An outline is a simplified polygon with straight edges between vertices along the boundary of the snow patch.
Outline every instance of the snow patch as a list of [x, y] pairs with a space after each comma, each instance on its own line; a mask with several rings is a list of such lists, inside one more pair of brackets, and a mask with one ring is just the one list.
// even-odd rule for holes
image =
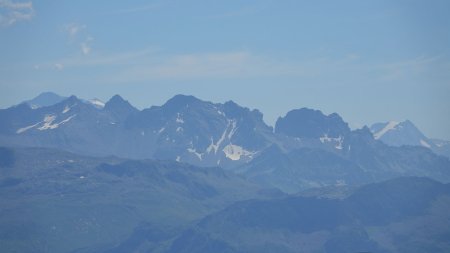
[[[219, 140], [215, 143], [213, 137], [209, 138], [211, 139], [211, 143], [208, 147], [206, 151], [206, 152], [210, 153], [213, 149], [214, 151], [214, 153], [217, 154], [217, 152], [220, 147], [220, 146], [226, 138], [231, 139], [231, 138], [234, 134], [237, 128], [236, 127], [236, 121], [234, 120], [228, 120], [228, 123], [226, 127]], [[231, 126], [231, 131], [230, 129]]]
[[52, 129], [56, 127], [53, 127], [52, 123], [56, 118], [56, 116], [52, 115], [46, 115], [43, 120], [44, 124], [42, 127], [38, 128], [40, 130]]
[[71, 107], [70, 107], [66, 105], [63, 111], [61, 112], [64, 114], [70, 111]]
[[342, 150], [343, 146], [342, 146], [344, 138], [341, 136], [340, 136], [336, 138], [330, 138], [326, 133], [325, 135], [319, 138], [319, 141], [320, 139], [321, 143], [330, 142], [334, 142], [336, 144], [335, 147], [337, 149]]
[[231, 139], [234, 134], [236, 131], [237, 130], [236, 125], [236, 121], [234, 120], [232, 120], [231, 123], [232, 128], [228, 135], [228, 139]]
[[199, 159], [200, 160], [202, 160], [202, 154], [197, 152], [196, 149], [190, 148], [188, 148], [187, 151], [196, 155]]
[[38, 128], [38, 130], [45, 130], [58, 128], [61, 125], [66, 123], [76, 116], [76, 114], [73, 115], [58, 123], [53, 124], [56, 118], [56, 116], [52, 115], [46, 115], [43, 122], [44, 122], [44, 125]]
[[177, 113], [177, 115], [176, 122], [182, 124], [184, 123], [184, 120], [181, 118], [180, 113]]
[[332, 138], [329, 138], [327, 134], [325, 134], [325, 135], [319, 138], [321, 142], [321, 143], [330, 142], [332, 141]]
[[336, 180], [336, 182], [335, 186], [345, 186], [348, 184], [344, 181], [346, 180], [340, 179], [342, 180]]
[[93, 99], [88, 100], [89, 103], [100, 109], [105, 107], [105, 103], [102, 101], [98, 99], [95, 98]]
[[249, 156], [251, 157], [254, 153], [255, 152], [248, 151], [243, 148], [242, 147], [237, 145], [229, 144], [230, 145], [225, 146], [222, 151], [224, 152], [226, 157], [234, 161], [240, 160], [241, 158], [241, 156]]
[[390, 121], [385, 127], [376, 133], [374, 133], [374, 138], [378, 140], [379, 139], [390, 130], [394, 130], [399, 123], [400, 125], [400, 122], [394, 121]]
[[335, 138], [336, 142], [337, 140], [337, 145], [334, 147], [337, 149], [342, 150], [343, 146], [342, 147], [343, 141], [343, 139], [340, 135], [339, 138]]
[[37, 123], [36, 124], [21, 128], [16, 131], [17, 134], [20, 134], [34, 127], [35, 127], [41, 123], [42, 123], [42, 121]]
[[431, 145], [427, 142], [425, 140], [421, 139], [420, 142], [421, 145], [427, 148], [431, 148]]

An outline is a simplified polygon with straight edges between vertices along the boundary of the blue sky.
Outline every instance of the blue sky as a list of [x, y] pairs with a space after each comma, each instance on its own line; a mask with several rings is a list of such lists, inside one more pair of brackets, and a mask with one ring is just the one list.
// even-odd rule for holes
[[217, 102], [233, 100], [242, 105], [262, 110], [267, 123], [273, 125], [277, 117], [294, 108], [307, 107], [319, 109], [326, 113], [337, 112], [354, 127], [381, 121], [411, 119], [427, 136], [450, 139], [450, 1], [394, 1], [330, 1], [270, 0], [184, 1], [178, 0], [140, 1], [26, 1], [0, 0], [0, 107], [4, 108], [35, 96], [43, 91], [53, 91], [59, 94], [106, 100], [114, 94], [120, 94], [138, 108], [160, 105], [175, 94], [192, 94], [202, 99]]

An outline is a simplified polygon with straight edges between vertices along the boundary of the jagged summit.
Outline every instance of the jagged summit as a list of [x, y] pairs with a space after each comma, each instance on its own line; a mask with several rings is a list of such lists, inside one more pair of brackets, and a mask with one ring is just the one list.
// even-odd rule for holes
[[206, 102], [201, 100], [191, 95], [185, 95], [180, 94], [176, 95], [170, 99], [164, 104], [160, 107], [169, 112], [173, 112], [178, 111], [182, 108], [191, 105], [191, 106], [197, 103], [208, 103]]
[[350, 132], [350, 129], [348, 125], [336, 112], [329, 115], [325, 115], [319, 110], [315, 110], [307, 108], [302, 108], [289, 111], [285, 117], [281, 117], [276, 121], [275, 132], [298, 138], [319, 138], [325, 136], [332, 138], [337, 138]]
[[380, 140], [389, 145], [394, 146], [410, 145], [417, 146], [422, 146], [430, 148], [432, 144], [428, 139], [412, 122], [408, 120], [400, 121], [395, 121], [391, 121], [382, 123], [376, 123], [371, 126], [370, 129], [373, 134], [375, 139]]
[[114, 95], [105, 105], [103, 110], [111, 113], [120, 121], [124, 121], [129, 115], [133, 113], [138, 112], [138, 110], [130, 104], [127, 100], [123, 99], [120, 95]]
[[[218, 166], [226, 168], [235, 168], [246, 164], [249, 171], [256, 172], [255, 177], [270, 183], [282, 184], [289, 183], [294, 191], [303, 185], [313, 185], [317, 183], [333, 183], [319, 176], [309, 178], [315, 182], [289, 181], [290, 175], [302, 175], [303, 180], [307, 176], [297, 171], [308, 172], [312, 166], [316, 168], [315, 175], [324, 175], [329, 171], [342, 176], [341, 180], [358, 180], [365, 177], [361, 171], [382, 169], [388, 171], [401, 166], [398, 159], [409, 159], [418, 157], [424, 160], [419, 169], [411, 166], [400, 168], [409, 171], [416, 170], [422, 173], [420, 168], [433, 167], [438, 171], [447, 165], [435, 157], [426, 158], [431, 152], [421, 149], [400, 149], [393, 155], [388, 155], [391, 148], [374, 139], [368, 128], [350, 131], [347, 123], [336, 113], [325, 115], [320, 111], [306, 108], [292, 110], [278, 120], [275, 131], [263, 121], [263, 115], [260, 111], [242, 106], [232, 101], [217, 103], [201, 100], [193, 96], [183, 95], [176, 95], [161, 106], [155, 106], [142, 110], [137, 109], [119, 95], [115, 95], [106, 103], [104, 108], [98, 108], [72, 95], [56, 105], [35, 109], [25, 106], [0, 110], [0, 145], [24, 145], [42, 147], [54, 147], [84, 154], [105, 156], [112, 155], [130, 158], [150, 158], [172, 160], [203, 166]], [[313, 163], [312, 159], [320, 159], [322, 163]], [[377, 163], [377, 161], [390, 161], [385, 163]], [[259, 170], [263, 164], [266, 170]], [[272, 159], [276, 155], [280, 159]]]
[[127, 100], [123, 99], [120, 95], [116, 94], [109, 100], [105, 103], [105, 105], [104, 109], [106, 110], [120, 106], [132, 106]]

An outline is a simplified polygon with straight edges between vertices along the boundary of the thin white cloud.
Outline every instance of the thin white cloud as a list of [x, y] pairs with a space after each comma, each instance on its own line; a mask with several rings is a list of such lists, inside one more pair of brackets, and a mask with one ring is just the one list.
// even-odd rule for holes
[[159, 7], [161, 5], [158, 3], [154, 3], [150, 4], [128, 8], [115, 11], [113, 14], [130, 14], [139, 12], [143, 12], [155, 9]]
[[294, 78], [304, 83], [314, 84], [321, 83], [333, 86], [341, 86], [350, 83], [366, 86], [376, 83], [389, 85], [398, 80], [402, 83], [413, 81], [417, 85], [429, 76], [436, 76], [439, 71], [449, 73], [449, 65], [445, 62], [438, 61], [439, 57], [423, 57], [415, 59], [388, 63], [377, 63], [369, 60], [358, 54], [350, 53], [337, 58], [326, 58], [322, 57], [288, 60], [284, 58], [271, 57], [247, 51], [234, 51], [182, 54], [169, 54], [157, 48], [151, 48], [142, 50], [108, 54], [98, 52], [89, 52], [64, 59], [54, 60], [51, 65], [40, 63], [43, 70], [57, 62], [62, 64], [64, 69], [97, 68], [106, 68], [110, 70], [106, 76], [100, 72], [92, 77], [102, 83], [120, 83], [141, 82], [163, 80], [185, 80], [249, 78]]
[[381, 75], [381, 79], [387, 81], [393, 81], [408, 78], [419, 75], [425, 72], [429, 72], [430, 68], [437, 69], [436, 63], [443, 58], [442, 54], [441, 56], [422, 56], [415, 58], [397, 62], [385, 63], [378, 66], [377, 68], [381, 70], [384, 73]]
[[141, 50], [110, 54], [102, 54], [98, 53], [89, 55], [89, 57], [83, 57], [77, 56], [61, 59], [57, 62], [62, 62], [65, 66], [70, 67], [78, 68], [89, 67], [89, 68], [96, 67], [127, 65], [142, 64], [152, 57], [158, 50], [157, 48], [149, 48]]
[[90, 53], [91, 49], [91, 48], [88, 44], [87, 42], [82, 42], [80, 46], [81, 46], [81, 50], [84, 55], [88, 55]]
[[54, 66], [57, 70], [62, 70], [64, 67], [64, 65], [60, 63], [55, 63]]
[[161, 79], [173, 79], [178, 80], [187, 79], [210, 78], [222, 78], [249, 77], [268, 76], [291, 75], [308, 75], [310, 71], [306, 70], [305, 66], [282, 62], [256, 55], [246, 51], [235, 51], [233, 52], [205, 53], [193, 54], [186, 54], [167, 56], [155, 56], [151, 59], [147, 59], [121, 70], [116, 73], [114, 79], [117, 81], [141, 81]]
[[91, 53], [92, 49], [91, 43], [94, 40], [93, 37], [89, 36], [86, 31], [88, 26], [76, 23], [70, 23], [65, 25], [64, 26], [64, 32], [66, 32], [69, 38], [70, 42], [70, 44], [75, 43], [79, 46], [79, 49], [83, 55], [88, 55]]
[[88, 55], [91, 51], [92, 49], [91, 45], [91, 41], [93, 41], [93, 38], [92, 37], [88, 37], [87, 39], [80, 44], [81, 50], [84, 55]]
[[253, 4], [249, 5], [243, 5], [238, 8], [221, 13], [214, 14], [206, 16], [208, 18], [218, 19], [227, 18], [232, 18], [239, 17], [256, 14], [269, 8], [269, 6], [274, 3], [270, 0], [269, 1], [263, 0], [259, 0], [261, 1], [257, 1]]
[[8, 0], [0, 0], [0, 27], [7, 27], [12, 25], [18, 22], [23, 21], [31, 20], [33, 17], [35, 12], [33, 8], [32, 2], [16, 2]]
[[[114, 68], [114, 73], [105, 78], [112, 78], [114, 82], [120, 82], [170, 79], [174, 80], [208, 78], [265, 77], [272, 77], [276, 76], [283, 77], [289, 76], [306, 77], [314, 78], [323, 75], [332, 75], [346, 71], [354, 71], [356, 67], [350, 67], [354, 60], [348, 58], [333, 60], [321, 58], [295, 61], [288, 61], [259, 55], [246, 51], [237, 51], [201, 53], [168, 55], [156, 48], [151, 48], [142, 50], [110, 54], [91, 53], [89, 45], [87, 43], [84, 53], [84, 58], [78, 55], [64, 59], [60, 59], [52, 62], [58, 62], [63, 64], [65, 68], [104, 67], [109, 67]], [[47, 66], [49, 64], [41, 63], [42, 67]]]
[[81, 25], [76, 23], [71, 23], [64, 26], [64, 29], [68, 34], [71, 39], [74, 39], [80, 32], [86, 28], [86, 26], [85, 25]]
[[[47, 62], [43, 62], [37, 63], [33, 66], [36, 70], [40, 70], [61, 69], [65, 68], [69, 69], [74, 68], [83, 68], [106, 67], [125, 66], [129, 66], [138, 63], [143, 63], [147, 59], [151, 58], [151, 56], [158, 52], [158, 48], [148, 48], [143, 50], [133, 51], [119, 53], [109, 54], [103, 54], [99, 53], [93, 54], [89, 51], [89, 55], [83, 54], [84, 55], [76, 54], [70, 57], [59, 59], [52, 60]], [[92, 50], [90, 48], [85, 50]]]

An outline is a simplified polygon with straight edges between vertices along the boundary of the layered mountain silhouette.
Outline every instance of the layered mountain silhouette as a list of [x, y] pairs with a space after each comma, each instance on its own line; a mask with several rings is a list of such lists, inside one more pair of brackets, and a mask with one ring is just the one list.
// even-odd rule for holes
[[[355, 187], [335, 186], [293, 195], [287, 195], [251, 182], [240, 176], [218, 167], [198, 167], [173, 161], [133, 160], [111, 157], [88, 157], [53, 149], [35, 148], [0, 148], [0, 200], [0, 242], [4, 252], [161, 252], [166, 253], [193, 252], [325, 252], [329, 253], [360, 252], [448, 252], [450, 245], [448, 238], [449, 230], [450, 186], [431, 179], [416, 177], [403, 177]], [[329, 194], [340, 192], [345, 194]]]
[[214, 103], [183, 95], [175, 96], [162, 105], [139, 110], [117, 94], [104, 104], [96, 99], [90, 101], [73, 96], [60, 98], [47, 94], [33, 101], [22, 103], [0, 111], [0, 244], [5, 252], [153, 252], [164, 253], [187, 252], [385, 252], [449, 252], [450, 164], [449, 158], [437, 154], [432, 145], [445, 146], [445, 142], [437, 142], [427, 138], [409, 122], [381, 124], [354, 130], [336, 113], [326, 115], [319, 111], [306, 108], [296, 109], [279, 118], [274, 128], [266, 124], [260, 111], [243, 107], [234, 102]]
[[419, 146], [431, 149], [436, 153], [444, 156], [450, 157], [450, 142], [442, 140], [437, 139], [433, 139], [426, 137], [411, 121], [407, 120], [402, 122], [396, 121], [391, 121], [383, 123], [376, 123], [371, 126], [371, 130], [375, 138], [391, 146], [402, 146], [406, 145], [415, 146]]
[[325, 115], [321, 111], [305, 108], [293, 110], [278, 119], [274, 129], [265, 123], [261, 112], [243, 107], [231, 101], [222, 104], [203, 101], [192, 96], [180, 95], [175, 96], [162, 105], [139, 110], [118, 95], [114, 95], [103, 107], [99, 107], [73, 96], [52, 105], [33, 108], [24, 103], [0, 111], [0, 145], [56, 148], [85, 155], [102, 156], [114, 155], [122, 158], [171, 160], [201, 166], [219, 166], [243, 175], [254, 181], [292, 193], [307, 188], [329, 185], [358, 184], [373, 182], [401, 176], [427, 176], [443, 182], [450, 182], [450, 163], [448, 159], [436, 155], [427, 148], [398, 145], [390, 146], [379, 140], [382, 132], [384, 137], [388, 135], [383, 126], [372, 127], [372, 133], [367, 127], [351, 131], [347, 123], [336, 113]]
[[176, 238], [167, 252], [282, 252], [290, 253], [299, 252], [323, 252], [332, 253], [361, 252], [447, 252], [450, 248], [448, 238], [449, 215], [446, 210], [449, 206], [450, 186], [428, 179], [427, 178], [402, 178], [365, 186], [356, 190], [349, 196], [343, 199], [337, 199], [306, 197], [292, 197], [270, 200], [252, 200], [239, 202], [204, 218]]
[[[0, 148], [0, 233], [1, 252], [98, 252], [114, 247], [131, 235], [135, 228], [145, 224], [164, 235], [174, 235], [192, 222], [239, 200], [259, 198], [268, 198], [279, 193], [275, 191], [265, 191], [259, 186], [249, 182], [241, 177], [217, 167], [203, 168], [171, 161], [141, 160], [131, 160], [112, 157], [100, 158], [88, 157], [53, 149], [33, 148]], [[121, 252], [133, 252], [132, 248]]]

